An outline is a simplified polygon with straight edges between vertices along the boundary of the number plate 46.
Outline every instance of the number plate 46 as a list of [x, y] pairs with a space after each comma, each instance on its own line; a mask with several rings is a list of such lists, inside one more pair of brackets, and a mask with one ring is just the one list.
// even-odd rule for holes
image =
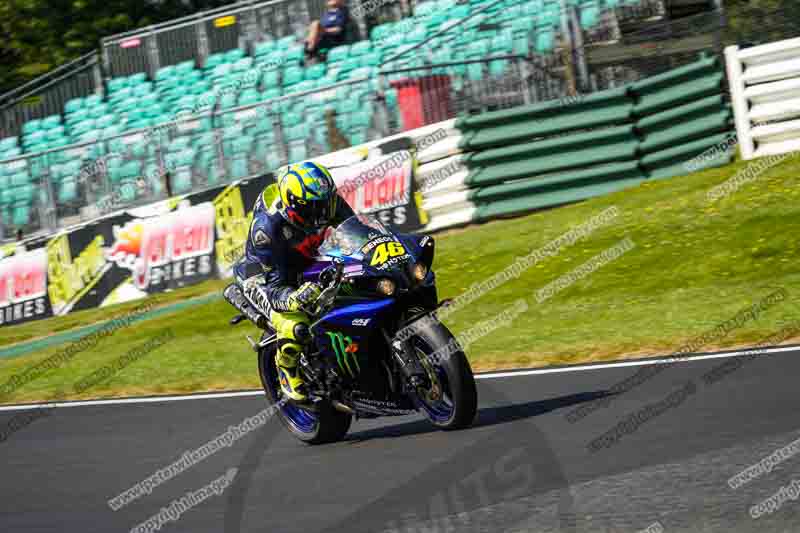
[[405, 255], [406, 251], [401, 242], [394, 242], [382, 243], [376, 247], [371, 260], [370, 266], [374, 266], [383, 264], [391, 258]]

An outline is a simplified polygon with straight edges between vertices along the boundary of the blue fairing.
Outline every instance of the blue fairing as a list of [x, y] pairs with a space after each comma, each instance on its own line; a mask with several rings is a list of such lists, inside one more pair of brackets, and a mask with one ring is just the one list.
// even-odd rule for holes
[[394, 303], [394, 299], [390, 298], [382, 299], [340, 307], [329, 312], [322, 317], [321, 325], [323, 330], [330, 328], [351, 328], [353, 320], [358, 319], [370, 319], [374, 318], [382, 312], [390, 308]]

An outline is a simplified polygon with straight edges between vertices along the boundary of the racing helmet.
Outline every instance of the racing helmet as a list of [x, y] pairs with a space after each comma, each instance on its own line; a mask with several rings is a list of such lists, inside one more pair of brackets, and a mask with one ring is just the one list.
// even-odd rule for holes
[[291, 225], [307, 232], [317, 230], [329, 224], [336, 212], [338, 196], [335, 183], [329, 171], [322, 165], [309, 161], [290, 165], [280, 172], [277, 179], [281, 204], [280, 213]]

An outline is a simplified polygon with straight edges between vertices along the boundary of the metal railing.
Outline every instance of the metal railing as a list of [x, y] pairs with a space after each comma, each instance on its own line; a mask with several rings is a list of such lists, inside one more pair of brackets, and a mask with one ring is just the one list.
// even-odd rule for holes
[[[585, 65], [586, 77], [580, 81], [584, 91], [590, 92], [619, 86], [678, 67], [696, 60], [700, 52], [721, 53], [721, 41], [724, 28], [724, 16], [722, 10], [714, 10], [678, 19], [663, 18], [628, 26], [621, 26], [619, 38], [610, 43], [600, 34], [585, 33], [582, 47], [574, 51], [577, 59]], [[649, 12], [659, 12], [658, 3], [651, 3]]]
[[0, 138], [20, 135], [23, 122], [48, 116], [62, 114], [65, 103], [71, 99], [102, 92], [102, 79], [97, 52], [93, 52], [70, 62], [14, 90], [0, 96]]

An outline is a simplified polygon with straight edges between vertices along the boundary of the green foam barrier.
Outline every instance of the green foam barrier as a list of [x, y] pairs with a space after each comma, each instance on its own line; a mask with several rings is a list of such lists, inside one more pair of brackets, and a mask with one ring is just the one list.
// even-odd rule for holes
[[655, 168], [671, 164], [678, 164], [689, 160], [715, 145], [724, 141], [729, 137], [729, 133], [727, 132], [702, 139], [645, 155], [640, 160], [640, 164], [648, 171]]
[[596, 146], [602, 144], [609, 144], [627, 140], [635, 141], [634, 129], [632, 125], [621, 126], [590, 131], [504, 147], [488, 149], [483, 151], [469, 153], [464, 160], [469, 169], [505, 161], [542, 156], [556, 152], [562, 154], [570, 151], [581, 150], [588, 146]]
[[707, 96], [721, 93], [723, 75], [720, 71], [702, 78], [677, 85], [652, 94], [643, 96], [634, 107], [634, 116], [644, 116], [697, 100]]
[[590, 147], [568, 155], [556, 153], [547, 156], [502, 163], [480, 168], [470, 173], [464, 182], [473, 188], [495, 184], [515, 179], [524, 178], [592, 165], [635, 159], [638, 145], [638, 141], [627, 141], [614, 144]]
[[470, 191], [469, 200], [475, 202], [495, 201], [512, 196], [523, 196], [533, 194], [540, 194], [587, 185], [615, 180], [637, 178], [642, 180], [646, 177], [636, 161], [593, 166], [590, 168], [558, 175], [525, 179], [503, 184], [486, 187]]
[[680, 123], [668, 128], [650, 134], [640, 143], [639, 148], [640, 153], [645, 154], [655, 152], [681, 143], [690, 142], [729, 129], [731, 118], [730, 110], [724, 110], [716, 113], [685, 122]]
[[697, 116], [714, 113], [729, 107], [724, 104], [724, 97], [720, 94], [716, 94], [691, 103], [682, 105], [668, 110], [646, 116], [640, 119], [636, 124], [636, 129], [645, 135], [654, 131], [660, 130], [665, 127], [669, 127], [679, 120], [692, 120]]
[[724, 154], [713, 160], [704, 162], [691, 171], [686, 168], [686, 161], [675, 164], [666, 164], [662, 166], [651, 168], [647, 173], [648, 179], [663, 179], [687, 175], [691, 173], [726, 165], [730, 163], [733, 159], [733, 154]]

